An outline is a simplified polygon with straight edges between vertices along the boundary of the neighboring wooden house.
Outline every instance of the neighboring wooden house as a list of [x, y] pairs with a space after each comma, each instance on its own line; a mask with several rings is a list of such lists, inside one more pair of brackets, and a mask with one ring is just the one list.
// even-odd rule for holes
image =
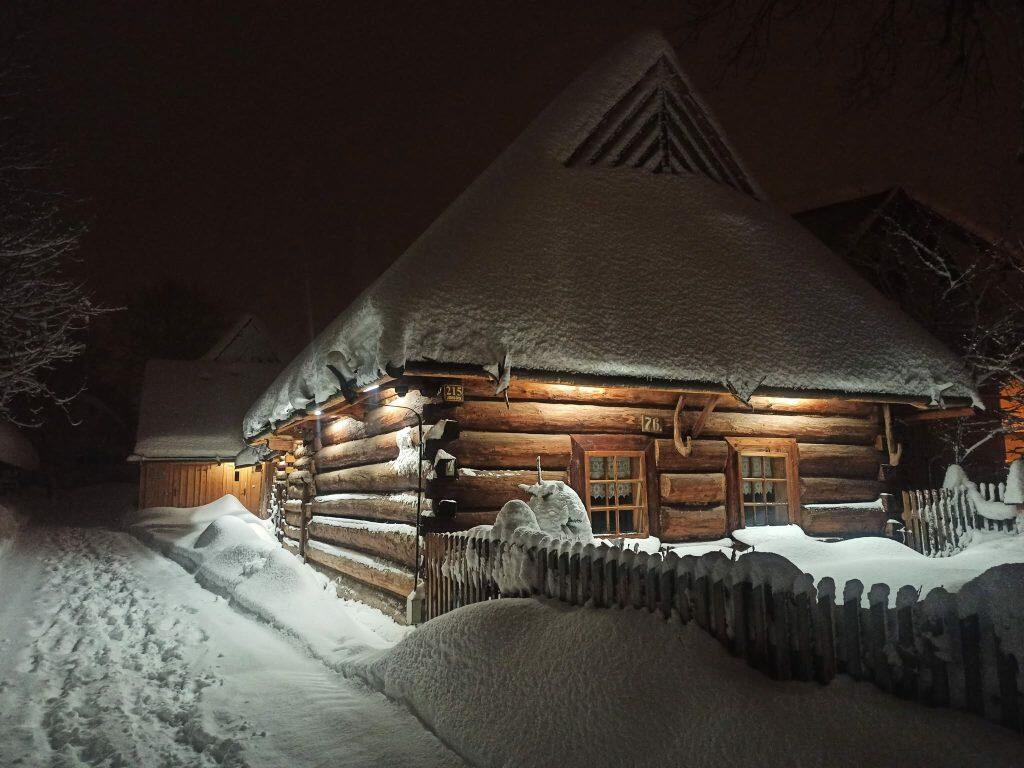
[[[794, 217], [894, 302], [917, 316], [951, 349], [970, 335], [965, 323], [974, 321], [960, 312], [951, 311], [948, 299], [949, 282], [937, 276], [922, 257], [935, 252], [966, 272], [997, 248], [994, 237], [986, 235], [952, 215], [940, 211], [899, 186], [876, 193], [850, 198], [798, 213]], [[940, 486], [945, 469], [955, 458], [936, 432], [934, 413], [906, 414], [899, 425], [908, 446], [901, 467], [902, 480], [915, 488]], [[1018, 440], [994, 438], [970, 456], [971, 475], [979, 480], [1000, 482], [1005, 458], [1007, 463], [1017, 456]], [[1003, 392], [981, 390], [981, 397], [988, 410], [975, 412], [970, 408], [943, 415], [962, 415], [985, 424]]]
[[[250, 409], [243, 428], [249, 442], [293, 450], [278, 466], [285, 543], [334, 578], [344, 591], [398, 611], [413, 586], [418, 505], [423, 510], [422, 530], [454, 530], [492, 521], [505, 500], [525, 497], [518, 484], [535, 482], [538, 455], [546, 478], [568, 481], [586, 503], [596, 534], [614, 536], [655, 536], [667, 542], [720, 538], [742, 526], [794, 523], [817, 535], [881, 533], [885, 521], [883, 467], [898, 460], [898, 445], [885, 443], [887, 414], [969, 404], [975, 392], [959, 361], [789, 217], [769, 204], [686, 79], [670, 46], [656, 34], [636, 37], [576, 81], [462, 194], [416, 242], [284, 371]], [[420, 419], [428, 471], [418, 461]]]
[[139, 508], [159, 506], [192, 507], [207, 504], [230, 492], [255, 514], [265, 507], [262, 466], [235, 466], [235, 457], [246, 448], [239, 425], [249, 403], [266, 387], [281, 367], [266, 336], [255, 320], [248, 316], [239, 320], [201, 360], [150, 360], [144, 372], [136, 445], [129, 461], [140, 463]]

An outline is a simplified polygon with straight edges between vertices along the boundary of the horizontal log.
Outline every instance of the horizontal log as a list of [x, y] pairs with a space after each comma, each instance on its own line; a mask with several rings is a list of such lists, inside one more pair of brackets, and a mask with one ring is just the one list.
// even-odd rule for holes
[[[345, 468], [396, 460], [399, 456], [398, 431], [327, 445], [316, 454], [316, 466], [319, 473], [334, 469]], [[413, 429], [409, 435], [409, 443], [413, 448], [419, 445], [418, 431]]]
[[406, 600], [389, 593], [363, 583], [333, 569], [312, 561], [307, 561], [308, 565], [325, 576], [334, 586], [336, 595], [341, 599], [360, 602], [376, 609], [393, 619], [397, 624], [406, 625]]
[[312, 482], [312, 473], [305, 470], [297, 470], [288, 474], [287, 480], [290, 485], [305, 484]]
[[[345, 494], [344, 498], [329, 497], [325, 498], [315, 497], [311, 502], [311, 514], [318, 515], [348, 517], [393, 522], [414, 523], [416, 518], [416, 493], [396, 494], [387, 496], [371, 494]], [[430, 499], [423, 499], [421, 512], [429, 511], [431, 507]]]
[[660, 471], [681, 472], [704, 472], [713, 471], [720, 472], [724, 471], [728, 456], [728, 444], [723, 440], [694, 440], [691, 444], [692, 448], [690, 456], [683, 456], [676, 448], [672, 439], [658, 439], [656, 445], [657, 466]]
[[877, 535], [883, 533], [887, 516], [884, 510], [877, 508], [852, 508], [834, 507], [826, 509], [818, 509], [803, 507], [802, 512], [802, 521], [805, 532], [811, 535], [834, 536]]
[[286, 523], [282, 526], [285, 536], [297, 541], [301, 540], [301, 528]]
[[284, 519], [287, 525], [295, 527], [301, 527], [302, 521], [302, 511], [294, 511], [286, 510], [284, 514]]
[[292, 511], [297, 512], [301, 510], [303, 503], [303, 501], [299, 499], [289, 499], [283, 502], [283, 508], [288, 511]]
[[287, 481], [288, 472], [281, 470], [274, 473], [274, 477], [275, 481]]
[[[512, 402], [507, 406], [501, 401], [466, 401], [459, 409], [456, 416], [462, 430], [512, 432], [579, 434], [594, 433], [641, 433], [643, 415], [660, 417], [662, 426], [661, 437], [671, 436], [673, 414], [670, 410], [609, 406], [528, 402]], [[819, 442], [870, 444], [878, 433], [878, 425], [872, 420], [861, 418], [769, 413], [725, 412], [716, 410], [710, 414], [701, 433], [703, 437], [743, 436], [764, 437], [789, 437]], [[700, 414], [694, 411], [683, 411], [683, 431], [692, 429]]]
[[[510, 382], [507, 393], [510, 400], [643, 406], [673, 408], [681, 396], [687, 408], [702, 409], [713, 395], [665, 390], [618, 387], [581, 386], [514, 380]], [[824, 414], [871, 417], [877, 413], [877, 404], [835, 399], [785, 398], [753, 396], [748, 406], [730, 395], [719, 395], [716, 409], [782, 413]], [[505, 393], [496, 396], [493, 383], [480, 380], [465, 380], [463, 384], [466, 397], [504, 401]]]
[[300, 441], [295, 444], [295, 446], [291, 452], [293, 457], [297, 460], [308, 455], [310, 448], [307, 443]]
[[282, 546], [288, 551], [295, 555], [300, 555], [300, 548], [298, 542], [287, 538], [282, 541]]
[[458, 439], [445, 446], [444, 450], [454, 455], [462, 466], [485, 469], [523, 469], [534, 467], [539, 456], [543, 467], [554, 470], [567, 468], [571, 452], [571, 441], [568, 435], [462, 431]]
[[[460, 516], [462, 510], [498, 510], [510, 499], [528, 500], [528, 495], [519, 488], [519, 484], [534, 484], [537, 479], [536, 471], [493, 471], [479, 470], [473, 474], [463, 473], [456, 479], [440, 478], [431, 481], [428, 487], [428, 495], [434, 500], [451, 499], [457, 502]], [[546, 471], [543, 474], [544, 479], [567, 481], [566, 472]]]
[[711, 507], [672, 507], [663, 505], [660, 510], [660, 537], [663, 541], [674, 542], [718, 539], [727, 536], [727, 521], [726, 508], [722, 505]]
[[[378, 556], [401, 565], [411, 567], [415, 561], [415, 528], [399, 524], [365, 523], [361, 521], [342, 521], [335, 518], [314, 518], [307, 525], [308, 536], [313, 539]], [[330, 524], [333, 520], [343, 524]]]
[[884, 483], [878, 481], [857, 479], [824, 477], [820, 478], [800, 477], [801, 491], [801, 503], [835, 503], [873, 501], [886, 489]]
[[[399, 429], [417, 424], [417, 415], [404, 408], [383, 406], [367, 408], [364, 418], [358, 419], [351, 416], [344, 415], [325, 423], [321, 430], [320, 439], [322, 446], [364, 438], [395, 431]], [[421, 414], [424, 423], [433, 423], [446, 415], [450, 415], [451, 407], [440, 404], [434, 399], [421, 397], [413, 392], [405, 397], [392, 400], [395, 405], [402, 404], [412, 408]]]
[[306, 555], [308, 559], [363, 583], [385, 591], [397, 597], [405, 598], [413, 589], [412, 569], [402, 569], [383, 559], [350, 550], [310, 541], [306, 548]]
[[356, 492], [389, 493], [413, 490], [417, 488], [418, 479], [415, 473], [409, 474], [398, 474], [391, 462], [335, 470], [317, 475], [315, 482], [318, 495], [340, 492]]
[[726, 496], [726, 483], [724, 473], [677, 474], [671, 473], [665, 473], [660, 476], [660, 499], [663, 504], [676, 505], [703, 505], [724, 503]]
[[297, 469], [302, 469], [308, 467], [312, 460], [312, 455], [305, 455], [295, 460], [294, 464], [293, 466]]
[[801, 476], [814, 477], [844, 477], [876, 480], [884, 456], [869, 445], [854, 445], [802, 443], [798, 445], [799, 451], [799, 471]]
[[312, 495], [311, 485], [303, 484], [289, 484], [287, 488], [287, 499], [303, 501]]

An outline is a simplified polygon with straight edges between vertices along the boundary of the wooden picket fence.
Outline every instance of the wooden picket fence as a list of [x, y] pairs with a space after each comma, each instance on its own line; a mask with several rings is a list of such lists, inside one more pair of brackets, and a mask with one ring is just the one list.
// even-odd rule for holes
[[426, 616], [433, 618], [465, 605], [501, 597], [536, 596], [593, 608], [628, 607], [697, 624], [751, 666], [778, 680], [831, 681], [838, 672], [869, 682], [902, 698], [974, 712], [1021, 732], [1024, 694], [1017, 658], [1006, 650], [996, 627], [1005, 625], [972, 612], [962, 616], [957, 595], [938, 588], [922, 601], [913, 586], [899, 588], [894, 608], [889, 606], [890, 586], [873, 585], [863, 606], [864, 586], [859, 580], [847, 582], [838, 603], [832, 578], [815, 583], [781, 555], [765, 553], [749, 554], [730, 561], [720, 551], [698, 557], [626, 551], [614, 547], [560, 543], [533, 533], [500, 541], [473, 534], [428, 534], [426, 545]]
[[[1015, 532], [1015, 520], [994, 520], [986, 518], [978, 511], [967, 488], [951, 489], [931, 489], [907, 491], [902, 491], [904, 531], [904, 541], [910, 547], [928, 556], [937, 557], [952, 555], [962, 550], [968, 541], [968, 532], [976, 530], [990, 530]], [[1003, 485], [983, 484], [978, 488], [981, 495], [986, 501], [1002, 501], [1004, 489]]]

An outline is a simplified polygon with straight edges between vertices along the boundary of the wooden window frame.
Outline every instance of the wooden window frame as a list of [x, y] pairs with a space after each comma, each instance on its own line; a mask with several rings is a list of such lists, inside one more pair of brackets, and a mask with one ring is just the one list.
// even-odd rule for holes
[[642, 456], [646, 517], [646, 532], [639, 531], [633, 534], [598, 534], [598, 538], [642, 538], [660, 535], [660, 500], [654, 438], [636, 435], [571, 435], [571, 453], [568, 471], [569, 484], [580, 497], [590, 515], [589, 490], [587, 486], [588, 466], [587, 462], [590, 454], [633, 454]]
[[747, 438], [727, 437], [729, 452], [726, 468], [727, 480], [727, 515], [729, 532], [746, 527], [743, 508], [741, 483], [740, 458], [743, 454], [781, 457], [785, 458], [787, 494], [787, 507], [789, 514], [789, 523], [803, 526], [803, 518], [800, 503], [799, 454], [796, 438]]

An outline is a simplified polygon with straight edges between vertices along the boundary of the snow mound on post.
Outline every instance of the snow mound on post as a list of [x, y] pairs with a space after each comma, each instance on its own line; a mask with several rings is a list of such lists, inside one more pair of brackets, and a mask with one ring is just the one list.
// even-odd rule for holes
[[1021, 737], [971, 715], [923, 707], [880, 692], [873, 685], [840, 678], [825, 688], [813, 683], [776, 683], [726, 653], [714, 639], [693, 625], [683, 626], [634, 609], [573, 609], [532, 599], [505, 599], [472, 605], [428, 622], [362, 672], [372, 684], [406, 705], [471, 764], [485, 767], [537, 765], [586, 768], [601, 765], [681, 765], [690, 768], [762, 768], [773, 765], [844, 768], [923, 765], [940, 768], [975, 764], [982, 754], [986, 766], [1019, 766]]

